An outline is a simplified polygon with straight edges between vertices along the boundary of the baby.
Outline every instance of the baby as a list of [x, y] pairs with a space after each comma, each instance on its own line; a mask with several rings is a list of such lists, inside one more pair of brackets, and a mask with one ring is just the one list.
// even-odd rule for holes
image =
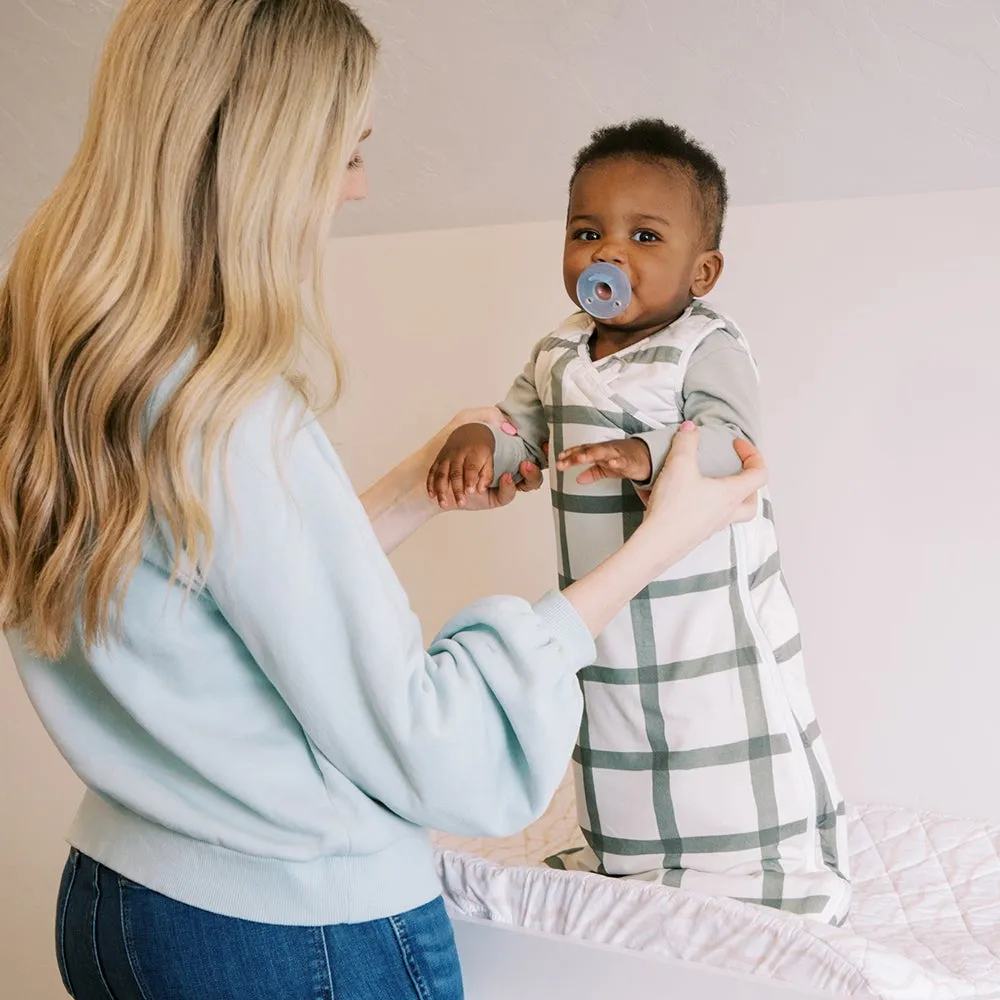
[[[551, 866], [628, 877], [787, 910], [827, 922], [843, 922], [849, 902], [845, 814], [806, 684], [797, 619], [781, 569], [770, 501], [761, 495], [756, 518], [715, 535], [636, 597], [597, 640], [598, 660], [580, 674], [586, 710], [573, 757], [580, 827], [587, 845], [548, 859]], [[725, 175], [717, 161], [681, 129], [653, 119], [599, 130], [577, 157], [571, 184], [564, 256], [565, 287], [578, 306], [577, 280], [595, 262], [615, 264], [631, 281], [632, 299], [619, 317], [599, 322], [579, 311], [539, 344], [501, 406], [518, 436], [473, 423], [454, 431], [428, 474], [428, 491], [448, 508], [529, 460], [544, 468], [550, 451], [556, 458], [552, 497], [557, 531], [561, 587], [579, 578], [616, 551], [642, 521], [644, 507], [636, 491], [656, 478], [678, 427], [687, 419], [700, 425], [699, 461], [704, 474], [717, 477], [739, 471], [733, 439], [761, 440], [757, 374], [745, 337], [731, 320], [704, 302], [724, 268], [720, 242], [727, 202]]]

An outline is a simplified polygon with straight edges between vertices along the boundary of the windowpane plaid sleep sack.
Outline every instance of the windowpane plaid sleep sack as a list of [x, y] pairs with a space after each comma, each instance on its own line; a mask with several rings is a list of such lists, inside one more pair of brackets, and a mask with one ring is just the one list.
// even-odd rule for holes
[[[631, 601], [597, 640], [598, 660], [580, 674], [586, 708], [574, 759], [579, 821], [587, 845], [549, 858], [551, 866], [635, 878], [784, 909], [827, 922], [842, 922], [849, 904], [845, 815], [806, 684], [797, 619], [782, 573], [770, 501], [762, 495], [756, 519], [716, 534]], [[552, 455], [572, 446], [635, 435], [682, 422], [683, 379], [692, 354], [711, 332], [724, 329], [749, 353], [745, 340], [732, 321], [697, 301], [675, 324], [625, 351], [593, 363], [588, 352], [593, 320], [578, 313], [537, 347], [532, 362], [501, 407], [524, 429], [525, 385], [534, 386], [531, 407], [544, 412]], [[562, 587], [581, 577], [620, 547], [642, 520], [643, 507], [630, 483], [611, 479], [581, 487], [574, 471], [553, 474], [552, 489]], [[534, 454], [541, 442], [526, 442]]]

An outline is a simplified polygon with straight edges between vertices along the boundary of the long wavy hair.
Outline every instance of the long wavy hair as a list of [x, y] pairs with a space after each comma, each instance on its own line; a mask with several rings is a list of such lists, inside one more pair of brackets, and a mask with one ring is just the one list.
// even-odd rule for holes
[[[112, 634], [128, 583], [141, 558], [144, 529], [153, 514], [170, 530], [175, 566], [208, 567], [213, 540], [203, 483], [241, 412], [276, 379], [285, 378], [309, 404], [313, 393], [296, 374], [305, 336], [319, 339], [339, 381], [340, 369], [322, 312], [321, 260], [336, 203], [367, 115], [377, 46], [359, 17], [340, 0], [129, 0], [113, 28], [101, 61], [82, 144], [65, 177], [27, 225], [0, 285], [0, 628], [21, 630], [30, 649], [53, 660], [63, 655], [78, 622], [85, 644], [102, 643]], [[180, 365], [184, 376], [151, 425], [146, 416], [155, 390]]]

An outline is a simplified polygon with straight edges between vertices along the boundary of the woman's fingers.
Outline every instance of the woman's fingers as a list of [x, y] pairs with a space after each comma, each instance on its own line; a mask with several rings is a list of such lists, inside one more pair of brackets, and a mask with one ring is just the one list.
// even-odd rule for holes
[[699, 429], [693, 422], [688, 421], [683, 423], [673, 438], [666, 461], [675, 460], [696, 461], [699, 444]]
[[[519, 492], [527, 492], [538, 489], [542, 484], [542, 472], [535, 464], [526, 461], [520, 466], [521, 482], [516, 483], [513, 474], [505, 473], [499, 480], [496, 487], [489, 486], [483, 491], [469, 495], [461, 494], [457, 500], [453, 494], [451, 474], [446, 468], [444, 471], [443, 499], [439, 501], [440, 508], [446, 511], [457, 509], [469, 511], [479, 511], [506, 506], [514, 500]], [[487, 469], [487, 476], [492, 479], [492, 465]], [[439, 481], [435, 479], [435, 490]]]
[[744, 439], [738, 439], [733, 442], [735, 449], [743, 464], [743, 471], [730, 478], [738, 496], [744, 496], [734, 513], [732, 521], [736, 523], [746, 523], [754, 520], [759, 510], [759, 490], [766, 484], [767, 472], [763, 457], [754, 445]]
[[652, 517], [666, 515], [676, 523], [683, 509], [696, 518], [706, 519], [709, 526], [715, 520], [715, 530], [732, 521], [751, 521], [758, 511], [758, 491], [766, 484], [767, 472], [763, 457], [751, 443], [741, 440], [734, 441], [734, 447], [743, 465], [743, 470], [735, 475], [718, 479], [702, 477], [698, 464], [698, 429], [689, 423], [683, 426], [674, 438], [664, 469], [654, 485], [648, 508]]
[[743, 500], [737, 508], [731, 520], [734, 523], [746, 523], [755, 519], [758, 513], [758, 501], [757, 494], [755, 493]]
[[657, 507], [657, 499], [670, 489], [670, 484], [681, 478], [701, 478], [698, 463], [698, 430], [693, 423], [685, 423], [674, 436], [662, 470], [651, 487], [651, 507]]
[[729, 478], [738, 493], [755, 502], [757, 492], [766, 485], [767, 477], [767, 469], [763, 457], [755, 446], [749, 442], [738, 438], [734, 443], [734, 447], [743, 464], [743, 471]]
[[745, 464], [754, 457], [759, 457], [760, 453], [752, 443], [745, 439], [737, 438], [733, 442], [733, 446], [741, 460]]
[[766, 467], [763, 457], [756, 447], [748, 441], [743, 439], [736, 439], [733, 443], [735, 449], [744, 467], [744, 470], [762, 470], [766, 471]]
[[475, 483], [475, 489], [472, 491], [480, 494], [485, 493], [490, 486], [494, 472], [492, 463], [483, 463]]
[[537, 490], [542, 486], [543, 480], [543, 476], [541, 470], [533, 463], [525, 461], [521, 465], [519, 470], [521, 477], [521, 482], [517, 484], [516, 490], [520, 492], [529, 492]]
[[514, 482], [513, 476], [509, 473], [505, 473], [500, 479], [494, 494], [497, 506], [505, 506], [515, 499], [518, 489]]

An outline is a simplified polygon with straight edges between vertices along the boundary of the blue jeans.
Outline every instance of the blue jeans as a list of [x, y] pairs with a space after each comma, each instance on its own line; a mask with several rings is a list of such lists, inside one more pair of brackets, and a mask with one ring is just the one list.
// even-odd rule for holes
[[318, 927], [269, 925], [218, 915], [183, 904], [131, 882], [73, 849], [64, 871], [59, 894], [56, 929], [57, 958], [64, 985], [74, 1000], [463, 1000], [461, 973], [451, 925], [441, 898], [407, 913], [367, 923]]

